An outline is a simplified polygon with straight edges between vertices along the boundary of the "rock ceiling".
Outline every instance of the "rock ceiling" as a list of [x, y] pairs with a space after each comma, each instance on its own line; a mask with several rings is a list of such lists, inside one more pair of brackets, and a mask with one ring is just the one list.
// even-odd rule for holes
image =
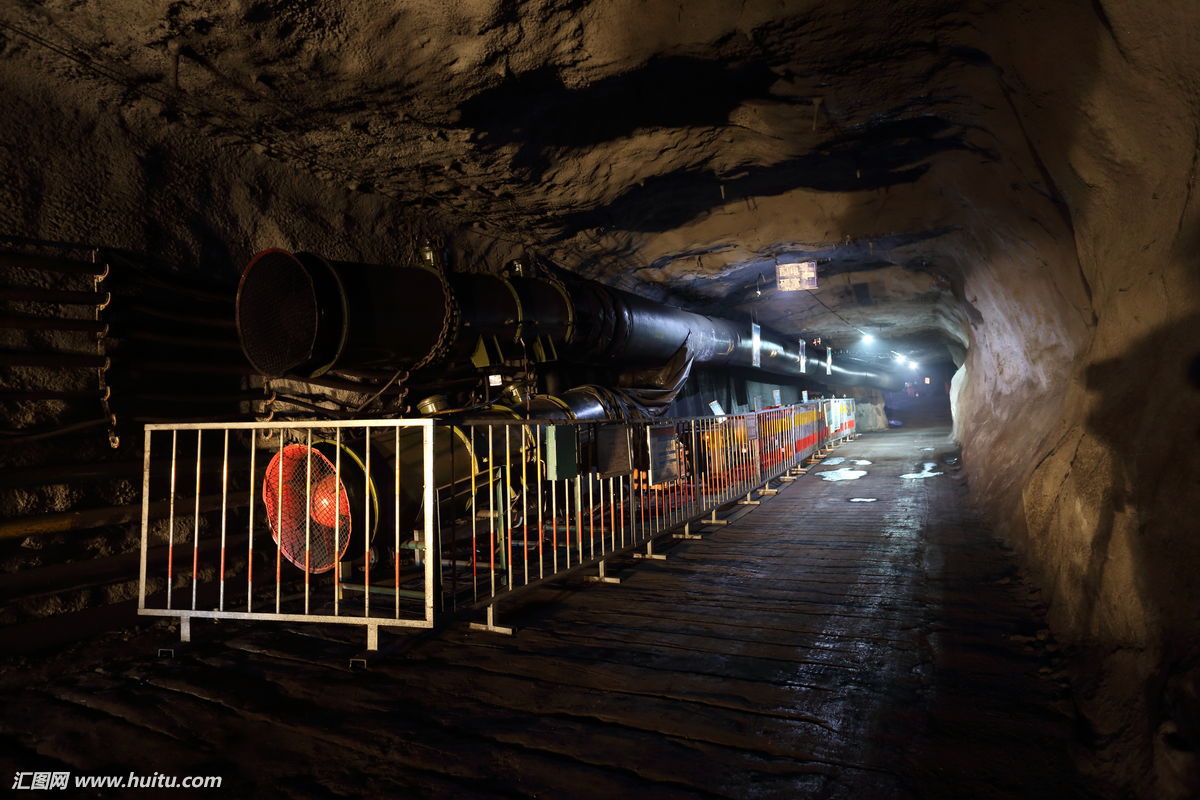
[[[485, 243], [476, 251], [485, 262], [527, 247], [577, 272], [702, 311], [741, 312], [794, 332], [818, 331], [846, 346], [868, 329], [929, 358], [946, 357], [939, 339], [966, 345], [965, 315], [955, 297], [973, 228], [988, 224], [989, 190], [1024, 189], [1043, 208], [1050, 191], [1027, 163], [1025, 142], [1013, 163], [1004, 161], [1015, 118], [991, 49], [1005, 29], [980, 30], [989, 5], [942, 2], [681, 2], [532, 0], [527, 2], [336, 2], [130, 3], [30, 1], [8, 17], [3, 52], [69, 77], [89, 76], [107, 87], [107, 103], [132, 124], [179, 125], [233, 146], [244, 146], [355, 191], [392, 197], [411, 216], [454, 226]], [[774, 265], [778, 259], [818, 260], [823, 289], [818, 294], [782, 295], [773, 287]]]

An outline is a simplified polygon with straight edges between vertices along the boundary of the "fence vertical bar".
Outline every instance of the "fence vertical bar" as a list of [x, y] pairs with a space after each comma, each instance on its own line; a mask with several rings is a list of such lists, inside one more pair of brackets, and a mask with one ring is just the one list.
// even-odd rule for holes
[[557, 499], [557, 481], [552, 479], [549, 481], [551, 490], [551, 529], [552, 561], [551, 565], [553, 573], [558, 571], [558, 526]]
[[[395, 608], [394, 615], [397, 620], [400, 616], [400, 488], [400, 428], [398, 424], [394, 429], [394, 517], [394, 590]], [[429, 550], [424, 550], [425, 559], [433, 559], [433, 553]]]
[[[468, 451], [468, 456], [471, 460], [471, 496], [469, 502], [469, 508], [471, 523], [471, 559], [472, 593], [474, 601], [478, 602], [478, 515], [479, 517], [477, 478], [478, 467], [474, 454], [473, 445]], [[476, 426], [472, 425], [468, 427], [469, 435], [469, 441], [473, 444], [476, 440]]]
[[284, 456], [284, 429], [280, 428], [279, 433], [278, 465], [277, 472], [278, 476], [277, 497], [277, 514], [275, 520], [275, 528], [274, 537], [276, 545], [275, 596], [275, 612], [279, 614], [281, 607], [281, 574], [283, 526], [283, 478], [285, 457]]
[[697, 516], [702, 513], [702, 498], [699, 480], [700, 474], [698, 443], [696, 432], [696, 420], [692, 419], [690, 423], [691, 459], [690, 469], [691, 485], [691, 500], [689, 516]]
[[494, 598], [496, 594], [495, 567], [496, 539], [495, 482], [495, 465], [493, 443], [493, 426], [489, 424], [487, 428], [488, 454], [487, 481], [489, 533], [489, 596]]
[[363, 534], [364, 544], [363, 586], [364, 606], [364, 617], [370, 617], [371, 581], [370, 571], [371, 563], [370, 547], [372, 526], [371, 510], [372, 490], [371, 467], [371, 432], [368, 428], [365, 432], [364, 441], [364, 528]]
[[202, 431], [197, 429], [197, 451], [196, 455], [194, 525], [193, 565], [192, 570], [192, 610], [196, 610], [197, 606], [198, 572], [199, 540], [200, 510], [201, 464], [202, 442]]
[[583, 542], [582, 538], [583, 526], [582, 489], [582, 475], [577, 473], [575, 480], [576, 522], [577, 564], [583, 564]]
[[334, 587], [334, 595], [333, 599], [335, 616], [340, 615], [340, 602], [342, 593], [341, 584], [341, 573], [342, 569], [340, 533], [342, 473], [341, 468], [341, 427], [335, 429], [335, 471], [336, 479], [335, 484], [334, 513], [334, 567], [333, 571]]
[[588, 474], [588, 519], [589, 541], [589, 558], [594, 558], [595, 554], [594, 528], [595, 508], [593, 492], [593, 477], [591, 471]]
[[619, 476], [611, 476], [607, 479], [608, 485], [609, 546], [609, 550], [615, 551], [618, 547], [618, 533], [620, 522], [620, 494], [617, 487], [620, 480]]
[[544, 547], [545, 535], [543, 483], [542, 444], [542, 426], [536, 424], [533, 428], [535, 441], [535, 456], [537, 495], [538, 532], [538, 559], [539, 579], [543, 579], [545, 575], [544, 568]]
[[306, 451], [305, 526], [304, 589], [304, 613], [308, 614], [310, 610], [311, 543], [312, 491], [312, 463], [313, 459], [312, 440], [312, 427], [306, 429]]
[[221, 511], [219, 578], [218, 595], [218, 609], [224, 611], [226, 559], [227, 528], [228, 466], [228, 454], [229, 432], [227, 428], [224, 432], [223, 443]]
[[247, 613], [251, 613], [253, 609], [252, 605], [253, 593], [253, 556], [255, 509], [255, 482], [257, 443], [257, 432], [251, 431], [249, 435], [250, 441], [249, 476], [248, 482], [249, 486], [249, 513], [247, 529]]
[[571, 564], [572, 542], [571, 507], [571, 500], [574, 493], [571, 484], [571, 478], [564, 478], [562, 488], [564, 513], [563, 517], [564, 523], [564, 536], [566, 552], [566, 568], [570, 568]]
[[622, 548], [626, 546], [626, 495], [626, 475], [618, 476], [618, 495], [620, 499], [620, 506], [619, 511], [621, 543]]
[[[149, 486], [151, 455], [151, 440], [152, 432], [148, 429], [144, 430], [143, 456], [143, 468], [141, 536], [139, 566], [139, 582], [138, 605], [139, 611], [145, 608], [147, 581], [147, 569], [149, 530]], [[170, 580], [168, 566], [168, 608], [169, 604]], [[169, 531], [168, 536], [173, 540], [173, 531]], [[172, 472], [174, 467], [172, 459]]]
[[[166, 600], [166, 606], [169, 610], [172, 606], [173, 578], [173, 563], [175, 514], [177, 455], [177, 431], [173, 429], [172, 434], [169, 499], [168, 504], [169, 509], [168, 520], [168, 554]], [[148, 495], [149, 475], [149, 463], [145, 463], [145, 469], [147, 473], [144, 477], [144, 491], [143, 498], [145, 510], [148, 516], [148, 507], [146, 499]], [[149, 443], [150, 432], [147, 428], [146, 437]], [[146, 457], [149, 457], [149, 447], [146, 446]]]
[[528, 561], [529, 549], [528, 535], [529, 531], [529, 524], [527, 466], [528, 441], [526, 433], [527, 429], [523, 427], [521, 431], [521, 445], [520, 449], [521, 469], [521, 517], [523, 538], [522, 553], [524, 584], [527, 585], [529, 581], [529, 565]]
[[505, 571], [505, 585], [511, 590], [515, 584], [513, 577], [515, 571], [512, 562], [512, 504], [509, 494], [512, 475], [511, 446], [511, 426], [506, 425], [504, 429], [505, 433], [505, 458], [502, 487], [505, 516], [505, 539], [504, 544], [506, 555], [505, 562], [503, 566]]
[[423, 458], [423, 506], [425, 550], [424, 570], [425, 584], [425, 620], [431, 627], [434, 622], [435, 561], [440, 561], [435, 557], [434, 526], [434, 500], [435, 482], [433, 468], [434, 427], [432, 421], [427, 421], [422, 427]]

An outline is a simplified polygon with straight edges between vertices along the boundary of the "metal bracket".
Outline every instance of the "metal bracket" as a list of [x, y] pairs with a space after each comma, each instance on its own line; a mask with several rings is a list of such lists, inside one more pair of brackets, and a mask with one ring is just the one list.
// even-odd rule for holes
[[469, 623], [469, 629], [483, 631], [505, 635], [513, 635], [515, 630], [511, 627], [499, 626], [495, 625], [495, 610], [494, 605], [490, 604], [486, 607], [486, 623]]
[[646, 553], [634, 553], [633, 557], [637, 559], [654, 560], [667, 560], [667, 554], [656, 554], [653, 550], [653, 539], [646, 541]]
[[585, 576], [584, 580], [587, 582], [597, 583], [620, 584], [621, 578], [606, 576], [606, 560], [603, 559], [598, 562], [598, 574], [594, 576]]
[[752, 499], [752, 492], [748, 492], [745, 498], [737, 501], [737, 505], [759, 505], [762, 503], [760, 501]]
[[190, 617], [185, 616], [180, 618], [180, 625], [179, 629], [181, 642], [191, 642], [191, 630]]

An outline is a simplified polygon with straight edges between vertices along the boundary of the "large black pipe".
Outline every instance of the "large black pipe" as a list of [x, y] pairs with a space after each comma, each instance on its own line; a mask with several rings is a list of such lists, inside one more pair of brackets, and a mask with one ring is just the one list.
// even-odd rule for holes
[[827, 369], [823, 352], [820, 359], [802, 356], [799, 337], [789, 337], [769, 327], [760, 326], [757, 348], [750, 324], [694, 313], [645, 299], [624, 291], [589, 281], [573, 280], [566, 284], [578, 317], [577, 334], [572, 341], [572, 351], [581, 350], [594, 360], [641, 364], [663, 364], [686, 343], [695, 364], [749, 368], [835, 386], [867, 386], [891, 391], [903, 388], [903, 378], [870, 362], [843, 356]]
[[904, 385], [901, 377], [867, 362], [843, 358], [827, 373], [824, 360], [802, 359], [799, 340], [762, 326], [756, 343], [749, 324], [685, 311], [588, 280], [465, 274], [444, 276], [423, 268], [380, 267], [347, 262], [331, 262], [311, 254], [269, 250], [253, 258], [242, 275], [237, 297], [237, 328], [248, 360], [264, 375], [316, 377], [333, 368], [413, 369], [452, 356], [468, 356], [479, 334], [529, 342], [540, 336], [554, 341], [561, 358], [594, 364], [634, 367], [664, 365], [685, 346], [694, 364], [752, 368], [824, 384], [868, 386], [892, 390]]

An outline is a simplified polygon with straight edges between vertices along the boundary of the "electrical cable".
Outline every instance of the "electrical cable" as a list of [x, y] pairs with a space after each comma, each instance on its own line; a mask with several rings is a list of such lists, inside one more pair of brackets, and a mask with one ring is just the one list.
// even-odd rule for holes
[[850, 327], [857, 331], [861, 334], [866, 333], [856, 326], [834, 309], [827, 304], [817, 295], [811, 290], [805, 290], [805, 291], [837, 318]]

